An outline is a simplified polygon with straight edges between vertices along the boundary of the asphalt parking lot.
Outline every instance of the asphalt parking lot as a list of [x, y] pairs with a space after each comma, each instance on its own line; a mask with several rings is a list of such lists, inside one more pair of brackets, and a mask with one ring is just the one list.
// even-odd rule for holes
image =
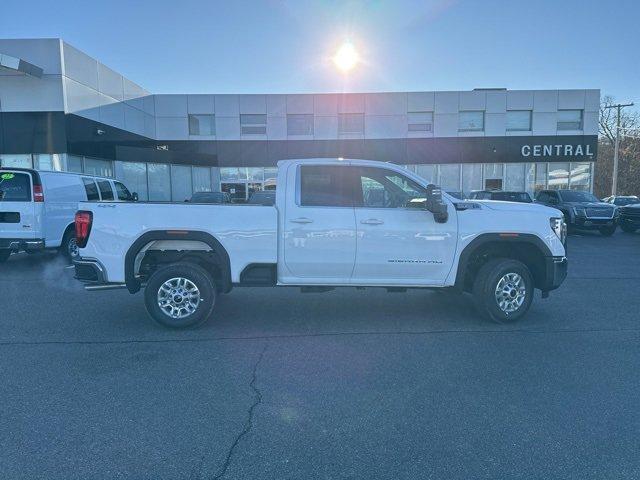
[[547, 301], [537, 298], [527, 318], [507, 327], [478, 320], [469, 301], [443, 292], [410, 291], [406, 293], [348, 289], [321, 294], [302, 294], [296, 289], [238, 289], [220, 299], [214, 319], [198, 330], [175, 332], [156, 326], [145, 314], [142, 297], [119, 291], [85, 293], [59, 259], [50, 255], [16, 255], [0, 268], [1, 307], [0, 314], [0, 478], [15, 479], [351, 479], [640, 478], [640, 235], [618, 233], [610, 238], [587, 234], [569, 237], [570, 276]]

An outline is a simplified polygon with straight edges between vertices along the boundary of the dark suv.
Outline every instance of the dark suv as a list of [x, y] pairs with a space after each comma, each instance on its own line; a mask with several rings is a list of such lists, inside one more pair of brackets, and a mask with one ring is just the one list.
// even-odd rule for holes
[[639, 229], [640, 229], [640, 203], [635, 203], [618, 208], [619, 216], [618, 223], [623, 231], [628, 233], [632, 233]]
[[588, 192], [572, 190], [542, 190], [536, 194], [536, 203], [542, 204], [559, 209], [563, 212], [569, 230], [599, 230], [602, 235], [609, 236], [615, 232], [617, 225], [617, 207], [613, 205], [601, 201], [592, 194]]

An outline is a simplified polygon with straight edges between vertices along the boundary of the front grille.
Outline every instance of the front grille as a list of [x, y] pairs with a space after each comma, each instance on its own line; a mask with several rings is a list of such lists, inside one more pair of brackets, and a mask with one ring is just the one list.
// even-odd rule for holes
[[586, 216], [589, 218], [612, 218], [614, 213], [614, 209], [609, 207], [590, 207], [586, 209]]

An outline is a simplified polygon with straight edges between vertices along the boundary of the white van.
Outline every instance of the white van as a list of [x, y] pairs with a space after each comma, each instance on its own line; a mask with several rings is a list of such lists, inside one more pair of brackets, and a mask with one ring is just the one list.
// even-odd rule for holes
[[30, 169], [12, 168], [0, 168], [0, 262], [6, 261], [12, 252], [23, 250], [30, 253], [45, 249], [56, 248], [71, 259], [79, 254], [75, 239], [74, 218], [79, 202], [92, 201], [135, 201], [137, 196], [131, 193], [124, 184], [116, 180], [88, 175], [62, 172], [38, 171]]

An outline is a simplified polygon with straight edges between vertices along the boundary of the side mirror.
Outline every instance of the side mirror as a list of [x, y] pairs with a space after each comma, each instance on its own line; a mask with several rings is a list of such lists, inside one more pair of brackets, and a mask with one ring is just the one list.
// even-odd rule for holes
[[430, 184], [427, 188], [426, 208], [434, 215], [434, 218], [437, 223], [446, 223], [448, 219], [448, 209], [442, 198], [442, 190], [437, 186]]
[[132, 201], [137, 202], [138, 202], [139, 199], [138, 194], [137, 192], [133, 192], [131, 196], [132, 197]]

